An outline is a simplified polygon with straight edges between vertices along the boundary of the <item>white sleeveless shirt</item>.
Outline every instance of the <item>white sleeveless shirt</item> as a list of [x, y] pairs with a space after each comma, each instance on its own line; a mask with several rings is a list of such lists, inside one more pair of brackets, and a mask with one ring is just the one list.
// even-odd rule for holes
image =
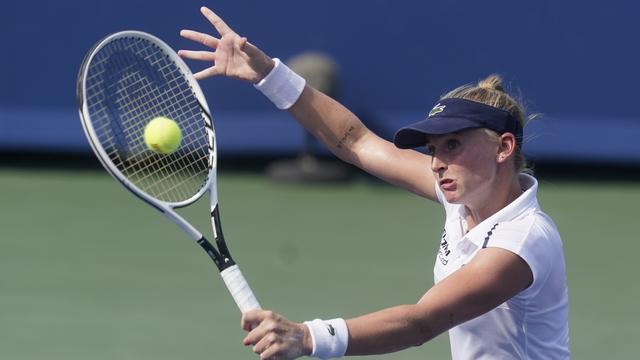
[[568, 297], [562, 241], [554, 223], [540, 208], [536, 196], [538, 184], [535, 178], [521, 173], [520, 181], [525, 190], [523, 194], [507, 206], [479, 224], [467, 233], [464, 206], [447, 202], [436, 183], [436, 193], [446, 212], [446, 222], [434, 269], [434, 278], [437, 283], [469, 262], [479, 250], [485, 247], [499, 247], [519, 255], [529, 266], [533, 275], [533, 282], [529, 287], [491, 311], [451, 329], [449, 335], [453, 360], [510, 359], [570, 359], [568, 321]]

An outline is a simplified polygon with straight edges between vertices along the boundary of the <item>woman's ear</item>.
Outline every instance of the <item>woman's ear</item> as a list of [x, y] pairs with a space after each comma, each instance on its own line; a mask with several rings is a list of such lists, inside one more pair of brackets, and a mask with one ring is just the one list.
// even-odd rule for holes
[[498, 145], [497, 162], [499, 163], [503, 163], [513, 155], [516, 151], [517, 146], [515, 136], [511, 133], [503, 133], [499, 139]]

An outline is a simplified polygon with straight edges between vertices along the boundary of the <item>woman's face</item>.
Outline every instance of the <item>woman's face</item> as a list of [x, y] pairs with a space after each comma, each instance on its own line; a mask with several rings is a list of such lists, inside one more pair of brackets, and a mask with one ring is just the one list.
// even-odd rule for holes
[[447, 201], [451, 203], [462, 204], [475, 207], [485, 203], [490, 198], [491, 186], [496, 175], [497, 165], [498, 144], [490, 139], [483, 129], [470, 129], [459, 132], [441, 135], [428, 135], [427, 152], [432, 156], [431, 167], [435, 178]]

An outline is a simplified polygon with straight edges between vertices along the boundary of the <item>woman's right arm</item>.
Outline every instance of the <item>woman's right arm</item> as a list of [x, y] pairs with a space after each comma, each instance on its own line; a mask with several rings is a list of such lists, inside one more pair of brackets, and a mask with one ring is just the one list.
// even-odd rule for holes
[[433, 174], [430, 168], [431, 157], [416, 151], [399, 149], [393, 143], [381, 138], [367, 128], [358, 117], [338, 102], [314, 88], [307, 86], [298, 100], [289, 110], [290, 114], [308, 131], [318, 139], [334, 154], [341, 159], [358, 167], [369, 173], [386, 181], [406, 189], [421, 196], [437, 201]]
[[[298, 99], [288, 110], [293, 117], [312, 134], [327, 146], [330, 151], [343, 160], [352, 164], [377, 177], [424, 197], [437, 201], [434, 176], [430, 168], [430, 157], [416, 151], [399, 149], [392, 143], [381, 138], [369, 130], [356, 116], [340, 103], [307, 85]], [[196, 51], [182, 50], [178, 53], [185, 58], [213, 63], [210, 67], [195, 74], [196, 79], [203, 79], [211, 76], [222, 75], [257, 83], [264, 78], [273, 67], [273, 60], [259, 49], [237, 34], [219, 17], [204, 6], [201, 10], [220, 35], [220, 39], [210, 35], [190, 30], [181, 31], [182, 36], [216, 50], [214, 51]]]

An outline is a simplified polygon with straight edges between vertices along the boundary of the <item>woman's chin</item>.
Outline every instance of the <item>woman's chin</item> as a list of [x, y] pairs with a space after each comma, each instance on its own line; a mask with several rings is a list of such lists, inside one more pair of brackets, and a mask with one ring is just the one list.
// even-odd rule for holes
[[445, 199], [446, 199], [448, 203], [455, 204], [460, 204], [461, 202], [461, 198], [457, 192], [455, 191], [446, 191], [445, 193], [444, 191]]

